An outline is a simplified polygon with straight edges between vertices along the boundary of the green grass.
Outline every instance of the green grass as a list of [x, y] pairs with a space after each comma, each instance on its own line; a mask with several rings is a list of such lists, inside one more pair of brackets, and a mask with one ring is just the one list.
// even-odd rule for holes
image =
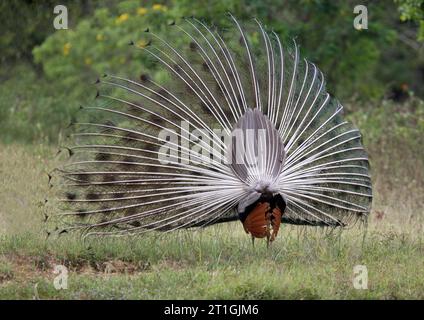
[[[0, 186], [0, 273], [0, 299], [235, 299], [404, 299], [411, 298], [424, 299], [424, 270], [423, 213], [418, 200], [407, 204], [392, 199], [400, 190], [388, 192], [385, 184], [375, 183], [377, 198], [374, 209], [384, 214], [379, 219], [374, 212], [370, 219], [366, 237], [362, 225], [344, 231], [283, 226], [276, 240], [268, 250], [264, 241], [257, 241], [254, 248], [238, 222], [197, 231], [185, 231], [128, 238], [90, 238], [83, 242], [77, 234], [65, 234], [59, 237], [46, 237], [45, 226], [42, 221], [44, 210], [52, 210], [42, 204], [49, 191], [46, 173], [55, 165], [54, 150], [44, 147], [2, 146], [0, 153], [0, 171], [4, 181]], [[54, 289], [54, 265], [63, 264], [69, 269], [68, 290]], [[354, 265], [365, 265], [368, 270], [368, 289], [360, 290], [353, 288]]]

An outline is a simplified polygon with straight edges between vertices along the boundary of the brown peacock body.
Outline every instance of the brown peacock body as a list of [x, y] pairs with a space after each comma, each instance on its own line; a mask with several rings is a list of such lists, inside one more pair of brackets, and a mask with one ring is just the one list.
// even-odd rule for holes
[[283, 45], [276, 33], [266, 31], [259, 21], [255, 21], [256, 31], [248, 32], [230, 15], [233, 27], [221, 33], [192, 18], [170, 25], [166, 40], [148, 29], [145, 34], [150, 37], [149, 45], [138, 49], [160, 65], [162, 71], [155, 79], [144, 72], [128, 78], [107, 74], [98, 80], [98, 92], [95, 106], [83, 108], [87, 120], [73, 123], [72, 144], [68, 147], [71, 157], [58, 171], [60, 180], [60, 215], [66, 223], [66, 230], [81, 229], [89, 234], [106, 235], [119, 235], [205, 226], [241, 219], [245, 230], [253, 236], [273, 240], [277, 234], [281, 223], [321, 226], [345, 226], [369, 214], [372, 196], [368, 158], [362, 146], [360, 132], [343, 119], [341, 104], [326, 92], [323, 75], [315, 65], [300, 57], [297, 44]]

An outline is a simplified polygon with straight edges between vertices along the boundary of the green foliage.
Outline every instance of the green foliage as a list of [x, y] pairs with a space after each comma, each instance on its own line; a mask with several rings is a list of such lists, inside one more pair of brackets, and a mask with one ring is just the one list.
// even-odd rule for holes
[[[416, 205], [418, 212], [422, 212], [422, 208], [423, 199], [421, 194], [417, 200], [415, 196], [421, 193], [424, 186], [424, 149], [422, 148], [424, 127], [424, 102], [418, 98], [412, 97], [401, 104], [386, 100], [377, 103], [371, 108], [356, 105], [349, 114], [348, 119], [354, 122], [361, 130], [363, 142], [369, 154], [376, 193], [377, 203], [383, 194], [388, 193], [401, 186], [402, 190], [396, 193], [397, 202], [401, 203], [403, 212]], [[383, 209], [390, 200], [386, 199], [382, 205]], [[397, 198], [401, 194], [401, 201]], [[373, 208], [376, 209], [375, 200]]]
[[0, 87], [0, 117], [1, 139], [4, 142], [10, 142], [14, 141], [29, 142], [39, 141], [48, 142], [55, 142], [59, 139], [60, 129], [68, 125], [71, 117], [78, 105], [70, 104], [69, 101], [75, 101], [75, 96], [72, 96], [72, 92], [59, 92], [56, 87], [47, 80], [41, 77], [28, 65], [21, 65], [14, 69], [14, 74], [8, 79], [4, 81]]
[[401, 12], [401, 20], [420, 20], [424, 19], [424, 1], [422, 0], [397, 0], [394, 2], [398, 3], [399, 7], [399, 11]]
[[[136, 78], [146, 70], [158, 79], [162, 76], [157, 65], [136, 47], [146, 45], [145, 27], [166, 38], [167, 24], [174, 19], [178, 21], [181, 17], [195, 15], [209, 24], [224, 26], [230, 23], [226, 13], [230, 11], [241, 20], [248, 21], [255, 17], [264, 22], [268, 29], [274, 29], [286, 41], [295, 38], [301, 49], [302, 55], [318, 65], [326, 77], [328, 91], [344, 103], [351, 101], [357, 101], [369, 106], [395, 88], [407, 88], [422, 97], [424, 93], [420, 72], [423, 68], [424, 58], [413, 51], [398, 39], [397, 33], [411, 28], [409, 24], [399, 25], [398, 4], [404, 18], [419, 21], [422, 1], [402, 1], [381, 3], [373, 1], [365, 1], [369, 15], [368, 29], [359, 31], [353, 28], [355, 1], [306, 0], [298, 1], [247, 0], [209, 1], [171, 0], [160, 2], [135, 0], [98, 2], [79, 1], [62, 1], [69, 8], [70, 30], [56, 30], [52, 28], [53, 8], [56, 3], [36, 1], [26, 2], [18, 8], [13, 2], [0, 4], [0, 17], [4, 20], [3, 35], [0, 39], [0, 49], [4, 67], [0, 73], [2, 98], [0, 104], [1, 140], [6, 141], [18, 140], [30, 142], [40, 140], [57, 141], [59, 128], [66, 126], [74, 109], [81, 104], [90, 103], [96, 89], [89, 85], [105, 72]], [[18, 19], [12, 19], [13, 13], [19, 11], [21, 28], [17, 28]], [[180, 46], [181, 39], [172, 39], [173, 45]], [[134, 40], [135, 46], [127, 45]]]
[[[52, 23], [54, 16], [53, 9], [58, 3], [53, 0], [35, 0], [31, 1], [0, 1], [0, 20], [2, 23], [0, 41], [0, 65], [6, 65], [23, 59], [28, 62], [32, 62], [32, 48], [37, 45], [41, 44], [47, 36], [55, 31]], [[66, 6], [71, 17], [80, 17], [91, 13], [94, 7], [83, 0], [63, 0], [59, 3]], [[72, 27], [74, 20], [71, 18], [69, 21]]]
[[[143, 47], [148, 43], [143, 31], [148, 27], [162, 30], [170, 19], [167, 6], [157, 4], [146, 7], [139, 5], [139, 1], [123, 1], [113, 10], [106, 8], [97, 9], [91, 18], [81, 20], [73, 30], [61, 30], [48, 37], [44, 43], [33, 50], [36, 63], [42, 63], [45, 74], [51, 79], [61, 79], [60, 84], [66, 87], [76, 86], [81, 83], [94, 81], [96, 76], [107, 73], [131, 75], [135, 71], [141, 72], [146, 64], [146, 55], [141, 55], [137, 47]], [[128, 45], [132, 40], [135, 44], [135, 48]]]
[[424, 132], [424, 102], [416, 98], [410, 98], [412, 99], [402, 104], [394, 103], [391, 101], [383, 101], [377, 104], [369, 112], [364, 112], [363, 108], [357, 108], [358, 110], [351, 113], [350, 117], [361, 129], [364, 133], [364, 137], [367, 144], [371, 143], [380, 144], [383, 139], [398, 139], [398, 141], [405, 141], [410, 144], [413, 149], [422, 149], [418, 147], [422, 140], [422, 132]]
[[[229, 22], [224, 12], [231, 11], [242, 20], [254, 15], [287, 38], [297, 36], [304, 55], [313, 61], [318, 62], [328, 77], [332, 92], [343, 98], [351, 95], [370, 97], [381, 96], [385, 89], [375, 72], [382, 53], [380, 48], [393, 43], [394, 31], [383, 24], [380, 20], [387, 12], [376, 6], [369, 5], [375, 16], [370, 25], [370, 30], [357, 31], [351, 26], [354, 17], [350, 2], [335, 4], [329, 1], [304, 1], [302, 7], [293, 1], [283, 4], [269, 2], [245, 1], [218, 2], [215, 6], [208, 5], [208, 1], [198, 1], [194, 3], [185, 1], [177, 1], [166, 6], [158, 4], [141, 6], [140, 1], [130, 0], [119, 3], [115, 8], [98, 8], [91, 17], [81, 20], [74, 29], [68, 31], [60, 30], [51, 36], [40, 46], [33, 50], [36, 62], [41, 63], [47, 76], [52, 79], [60, 78], [63, 86], [71, 86], [94, 78], [96, 74], [110, 72], [136, 76], [134, 72], [152, 66], [147, 64], [145, 56], [133, 48], [128, 48], [128, 42], [133, 41], [140, 46], [146, 45], [146, 39], [143, 35], [143, 31], [147, 26], [160, 35], [164, 35], [168, 21], [192, 14], [219, 25], [224, 25]], [[340, 81], [348, 73], [349, 79]], [[279, 11], [287, 14], [277, 15]], [[284, 18], [289, 12], [290, 18]], [[334, 59], [334, 57], [343, 57], [343, 59]]]
[[411, 20], [416, 21], [419, 25], [418, 40], [424, 41], [424, 0], [394, 0], [399, 6], [400, 15], [400, 19], [403, 21]]
[[399, 10], [401, 14], [400, 18], [403, 22], [408, 20], [416, 22], [418, 26], [417, 39], [420, 41], [424, 41], [424, 0], [395, 0], [399, 5]]

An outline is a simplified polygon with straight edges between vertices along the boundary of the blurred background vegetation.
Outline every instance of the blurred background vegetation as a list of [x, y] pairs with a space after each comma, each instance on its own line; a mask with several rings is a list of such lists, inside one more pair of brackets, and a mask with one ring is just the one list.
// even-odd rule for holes
[[110, 72], [131, 76], [146, 68], [153, 69], [139, 51], [128, 47], [128, 42], [134, 40], [140, 45], [144, 44], [143, 31], [146, 27], [154, 28], [157, 33], [163, 33], [168, 22], [186, 16], [196, 15], [211, 24], [224, 25], [229, 21], [224, 13], [229, 11], [242, 20], [248, 20], [255, 16], [286, 39], [295, 38], [300, 45], [302, 54], [321, 68], [327, 79], [329, 92], [338, 97], [347, 108], [353, 121], [370, 132], [366, 136], [374, 141], [387, 131], [399, 133], [417, 141], [424, 131], [422, 98], [424, 98], [424, 0], [406, 0], [362, 1], [367, 7], [369, 18], [368, 29], [359, 31], [353, 28], [354, 9], [358, 1], [303, 0], [299, 1], [289, 0], [216, 0], [171, 0], [158, 2], [137, 0], [117, 1], [63, 0], [59, 3], [67, 6], [69, 15], [69, 30], [55, 30], [53, 26], [53, 9], [58, 3], [52, 0], [4, 1], [0, 3], [0, 18], [2, 22], [0, 41], [0, 134], [0, 141], [8, 143], [17, 141], [26, 143], [39, 142], [56, 143], [60, 136], [60, 129], [64, 128], [79, 105], [87, 102], [96, 90], [90, 85], [101, 73]]

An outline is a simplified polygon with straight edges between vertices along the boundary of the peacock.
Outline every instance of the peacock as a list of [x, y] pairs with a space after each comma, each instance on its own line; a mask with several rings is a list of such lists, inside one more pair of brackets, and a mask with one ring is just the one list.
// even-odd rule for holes
[[82, 230], [85, 235], [119, 235], [140, 234], [154, 231], [169, 232], [180, 229], [199, 228], [240, 219], [243, 229], [253, 238], [265, 238], [268, 244], [275, 239], [282, 224], [337, 227], [346, 227], [359, 220], [366, 220], [370, 212], [372, 193], [368, 156], [362, 145], [360, 132], [343, 118], [343, 106], [326, 92], [324, 75], [314, 64], [301, 57], [296, 41], [284, 43], [275, 31], [270, 31], [257, 19], [243, 25], [229, 13], [229, 23], [224, 30], [209, 26], [203, 21], [192, 17], [168, 24], [165, 38], [149, 29], [144, 30], [148, 41], [140, 45], [132, 41], [133, 49], [148, 57], [149, 67], [128, 77], [105, 73], [96, 81], [97, 91], [95, 102], [89, 106], [82, 106], [81, 118], [71, 124], [70, 144], [67, 148], [71, 157], [55, 170], [59, 179], [58, 213], [65, 225], [65, 231]]

